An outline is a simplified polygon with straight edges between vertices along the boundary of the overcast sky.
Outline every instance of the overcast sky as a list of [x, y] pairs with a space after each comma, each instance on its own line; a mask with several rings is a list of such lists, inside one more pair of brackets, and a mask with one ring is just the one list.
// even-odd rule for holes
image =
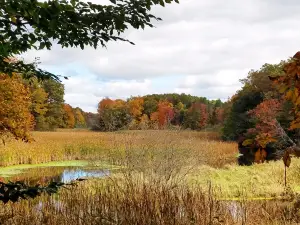
[[[69, 76], [69, 80], [63, 81], [65, 85], [65, 101], [75, 107], [81, 107], [84, 111], [96, 112], [98, 102], [104, 97], [119, 98], [156, 93], [186, 93], [214, 99], [220, 98], [225, 100], [232, 95], [241, 87], [239, 79], [246, 77], [249, 69], [259, 69], [263, 63], [275, 63], [294, 55], [300, 48], [300, 31], [299, 27], [300, 15], [300, 0], [181, 0], [181, 4], [172, 4], [164, 8], [158, 7], [154, 9], [153, 13], [162, 18], [162, 22], [155, 22], [156, 28], [149, 28], [139, 31], [131, 29], [122, 36], [135, 42], [135, 46], [125, 43], [109, 43], [107, 49], [101, 48], [97, 50], [90, 48], [84, 50], [78, 49], [62, 49], [55, 45], [51, 51], [29, 51], [24, 58], [30, 60], [36, 57], [40, 57], [41, 67], [54, 73]], [[103, 0], [94, 0], [93, 2], [99, 3]]]

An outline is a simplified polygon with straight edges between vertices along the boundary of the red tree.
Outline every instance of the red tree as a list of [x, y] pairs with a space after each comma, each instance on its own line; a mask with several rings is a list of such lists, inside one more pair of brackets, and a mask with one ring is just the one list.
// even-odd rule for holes
[[269, 99], [271, 100], [266, 100], [261, 103], [254, 109], [249, 111], [248, 113], [255, 122], [255, 128], [248, 129], [246, 136], [252, 137], [244, 142], [245, 144], [249, 143], [249, 144], [254, 142], [260, 147], [265, 149], [266, 145], [272, 142], [275, 142], [277, 137], [281, 136], [282, 129], [276, 118], [278, 113], [281, 108], [281, 103], [276, 99]]
[[262, 102], [254, 109], [249, 111], [248, 113], [255, 122], [255, 127], [247, 130], [246, 135], [247, 139], [243, 143], [244, 146], [252, 146], [257, 149], [255, 153], [255, 162], [263, 162], [267, 155], [266, 151], [266, 147], [269, 143], [276, 142], [279, 138], [284, 136], [285, 134], [284, 130], [280, 125], [276, 118], [276, 117], [282, 106], [281, 102], [276, 99], [270, 99]]
[[167, 126], [166, 125], [170, 124], [171, 121], [174, 117], [174, 109], [172, 103], [170, 103], [167, 101], [160, 101], [158, 104], [158, 108], [157, 112], [152, 113], [151, 118], [152, 121], [156, 121], [157, 122], [160, 129], [161, 129]]

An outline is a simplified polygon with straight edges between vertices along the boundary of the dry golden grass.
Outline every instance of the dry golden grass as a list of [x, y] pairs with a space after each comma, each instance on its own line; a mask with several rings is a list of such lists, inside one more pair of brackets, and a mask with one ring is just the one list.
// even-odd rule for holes
[[[218, 141], [218, 137], [216, 133], [211, 133], [184, 131], [129, 131], [110, 133], [100, 133], [80, 130], [75, 132], [61, 130], [60, 132], [34, 132], [33, 135], [35, 142], [29, 144], [13, 141], [7, 142], [5, 146], [0, 145], [0, 166], [5, 166], [21, 164], [35, 164], [53, 161], [70, 160], [108, 160], [114, 163], [120, 164], [124, 163], [124, 159], [129, 160], [130, 157], [144, 157], [144, 161], [151, 160], [152, 155], [166, 156], [166, 153], [175, 155], [179, 158], [186, 157], [186, 164], [191, 160], [196, 164], [206, 164], [215, 167], [219, 167], [236, 162], [237, 147], [235, 143], [225, 143]], [[162, 159], [167, 161], [167, 158]]]

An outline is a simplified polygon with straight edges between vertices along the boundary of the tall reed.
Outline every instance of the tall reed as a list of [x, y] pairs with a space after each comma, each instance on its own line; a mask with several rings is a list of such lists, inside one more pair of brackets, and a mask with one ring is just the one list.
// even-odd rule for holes
[[67, 132], [62, 131], [60, 132], [34, 132], [33, 135], [35, 141], [29, 144], [15, 141], [9, 141], [4, 145], [0, 145], [0, 166], [5, 166], [23, 164], [35, 164], [53, 161], [70, 160], [99, 160], [110, 161], [111, 163], [122, 164], [124, 157], [151, 157], [151, 155], [165, 155], [165, 160], [169, 159], [164, 151], [184, 157], [192, 158], [196, 159], [198, 164], [207, 164], [214, 167], [221, 167], [226, 164], [236, 162], [237, 146], [233, 143], [226, 143], [219, 141], [216, 133], [212, 133], [185, 131], [130, 131], [109, 133], [91, 132], [87, 131]]

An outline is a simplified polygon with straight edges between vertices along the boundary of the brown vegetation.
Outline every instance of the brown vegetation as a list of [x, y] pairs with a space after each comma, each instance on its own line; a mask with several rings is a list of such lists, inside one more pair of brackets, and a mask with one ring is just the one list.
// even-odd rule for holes
[[[151, 161], [162, 164], [167, 158], [165, 157], [176, 159], [184, 165], [190, 166], [195, 165], [195, 166], [205, 164], [215, 167], [221, 167], [226, 164], [235, 163], [236, 161], [237, 147], [235, 143], [225, 143], [218, 140], [218, 134], [214, 133], [183, 131], [131, 131], [111, 133], [104, 133], [84, 131], [80, 131], [72, 132], [68, 131], [54, 132], [34, 132], [33, 135], [35, 142], [28, 144], [20, 142], [12, 141], [0, 146], [0, 165], [5, 166], [20, 164], [35, 164], [53, 161], [82, 159], [93, 160], [101, 160], [108, 161], [113, 164], [124, 165], [125, 160], [131, 159], [131, 163], [141, 164], [144, 162], [150, 163]], [[151, 159], [151, 155], [158, 156]]]
[[156, 224], [201, 224], [205, 225], [209, 224], [213, 225], [226, 224], [253, 224], [257, 225], [276, 224], [296, 224], [299, 222], [297, 200], [293, 203], [287, 203], [261, 200], [252, 202], [244, 201], [228, 201], [216, 200], [213, 196], [214, 189], [210, 188], [208, 192], [204, 191], [200, 188], [192, 189], [184, 185], [175, 187], [163, 182], [152, 183], [142, 178], [134, 178], [129, 175], [122, 178], [112, 178], [108, 180], [99, 180], [89, 181], [69, 190], [63, 190], [59, 195], [51, 196], [43, 196], [37, 200], [24, 201], [14, 204], [9, 204], [1, 207], [0, 214], [0, 220], [1, 224], [47, 224], [55, 225], [72, 224], [76, 225], [89, 224], [137, 224], [141, 225]]

